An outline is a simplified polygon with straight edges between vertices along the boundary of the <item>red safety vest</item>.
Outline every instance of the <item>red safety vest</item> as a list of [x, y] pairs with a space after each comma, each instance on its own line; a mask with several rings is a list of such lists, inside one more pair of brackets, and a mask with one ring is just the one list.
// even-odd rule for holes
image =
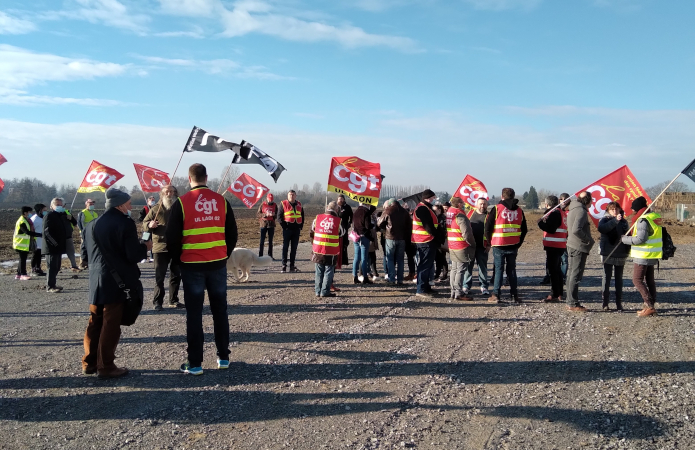
[[[412, 218], [412, 230], [411, 243], [426, 243], [432, 241], [435, 237], [426, 231], [414, 212]], [[435, 229], [438, 227], [438, 219], [432, 210], [423, 203], [421, 201], [416, 208], [423, 207], [427, 209], [431, 215]]]
[[523, 217], [523, 213], [521, 207], [514, 210], [508, 209], [501, 203], [496, 206], [496, 216], [493, 235], [492, 234], [491, 247], [515, 245], [520, 242], [521, 230], [521, 226]]
[[341, 221], [339, 217], [328, 214], [320, 214], [315, 221], [314, 234], [312, 250], [315, 254], [319, 254], [331, 256], [335, 256], [340, 253], [339, 236], [340, 225]]
[[469, 245], [462, 236], [461, 230], [456, 220], [456, 216], [459, 214], [464, 214], [464, 211], [450, 206], [446, 214], [447, 232], [448, 245], [450, 250], [462, 250], [470, 246]]
[[[273, 202], [272, 206], [267, 204], [265, 201], [262, 205], [262, 209], [261, 210], [263, 215], [263, 219], [274, 222], [277, 208], [277, 204]], [[272, 213], [272, 217], [268, 216], [265, 215], [269, 213]]]
[[300, 202], [296, 200], [296, 205], [293, 207], [289, 201], [290, 200], [283, 200], [282, 202], [284, 215], [284, 219], [286, 223], [293, 223], [302, 224], [302, 215], [301, 217], [302, 206]]
[[557, 229], [555, 233], [551, 233], [543, 232], [543, 245], [546, 247], [558, 248], [565, 249], [567, 245], [568, 230], [567, 227], [567, 213], [559, 208], [562, 218], [561, 225]]
[[207, 188], [198, 188], [190, 191], [179, 198], [184, 216], [182, 245], [181, 262], [186, 263], [203, 263], [227, 259], [227, 249], [225, 237], [225, 230], [227, 203], [223, 196]]

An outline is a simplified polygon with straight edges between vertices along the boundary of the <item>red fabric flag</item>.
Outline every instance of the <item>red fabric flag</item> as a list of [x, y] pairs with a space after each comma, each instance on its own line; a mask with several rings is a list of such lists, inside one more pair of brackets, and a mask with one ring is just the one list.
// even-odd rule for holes
[[98, 191], [104, 192], [109, 188], [115, 185], [115, 183], [123, 177], [123, 175], [117, 171], [94, 160], [93, 160], [87, 172], [78, 189], [78, 192], [83, 193]]
[[6, 158], [1, 154], [0, 155], [0, 165], [5, 164], [3, 163], [7, 162]]
[[248, 208], [252, 208], [269, 190], [269, 189], [245, 173], [242, 173], [231, 185], [227, 190], [229, 192], [241, 200]]
[[467, 207], [475, 207], [475, 204], [478, 198], [482, 198], [489, 199], [488, 191], [483, 183], [479, 180], [472, 176], [467, 174], [459, 187], [453, 197], [458, 197], [462, 199]]
[[380, 164], [366, 161], [356, 157], [333, 157], [331, 161], [327, 190], [345, 195], [354, 200], [361, 203], [377, 206], [380, 194], [382, 180], [380, 170]]
[[4, 189], [5, 185], [3, 180], [1, 178], [0, 180], [0, 192], [1, 194]]
[[170, 184], [170, 179], [167, 173], [154, 168], [133, 163], [142, 191], [145, 192], [159, 192], [163, 186]]
[[577, 192], [576, 196], [583, 191], [589, 191], [592, 195], [592, 203], [589, 209], [589, 214], [597, 227], [605, 212], [606, 205], [614, 201], [620, 204], [626, 215], [631, 213], [631, 207], [632, 201], [641, 196], [645, 198], [648, 204], [651, 203], [651, 199], [636, 178], [629, 168], [625, 165], [583, 189]]

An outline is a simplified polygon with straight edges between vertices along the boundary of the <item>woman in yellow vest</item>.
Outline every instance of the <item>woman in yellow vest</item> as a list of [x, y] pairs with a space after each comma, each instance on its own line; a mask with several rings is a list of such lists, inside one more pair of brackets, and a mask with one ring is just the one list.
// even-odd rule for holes
[[633, 201], [631, 208], [635, 213], [634, 218], [637, 222], [634, 226], [632, 236], [622, 236], [622, 244], [631, 245], [630, 255], [633, 259], [634, 264], [633, 273], [633, 284], [639, 290], [644, 302], [645, 307], [636, 314], [641, 317], [658, 314], [655, 308], [656, 292], [654, 273], [654, 268], [662, 256], [662, 234], [661, 217], [652, 211], [643, 215], [647, 210], [647, 200], [643, 197], [639, 197]]
[[33, 224], [28, 217], [33, 208], [28, 206], [22, 206], [22, 214], [16, 223], [13, 239], [13, 247], [19, 255], [19, 263], [15, 279], [20, 280], [28, 280], [32, 278], [27, 275], [26, 264], [28, 256], [36, 247], [35, 237], [42, 237], [42, 233], [36, 233], [34, 229]]

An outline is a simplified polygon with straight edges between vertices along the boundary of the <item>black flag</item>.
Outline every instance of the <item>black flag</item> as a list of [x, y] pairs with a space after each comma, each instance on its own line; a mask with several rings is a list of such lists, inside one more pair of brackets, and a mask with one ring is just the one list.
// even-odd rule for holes
[[238, 144], [226, 141], [216, 136], [211, 135], [204, 130], [196, 126], [194, 126], [184, 149], [185, 152], [192, 152], [196, 151], [209, 152], [218, 152], [226, 150], [232, 150], [239, 158], [248, 159], [250, 149], [245, 148]]
[[691, 180], [695, 182], [695, 160], [694, 160], [681, 172], [690, 178]]
[[276, 182], [282, 172], [286, 170], [283, 165], [278, 162], [269, 155], [252, 144], [242, 140], [241, 146], [242, 150], [246, 150], [249, 154], [245, 161], [243, 158], [243, 153], [235, 156], [232, 162], [234, 164], [258, 164], [264, 167], [274, 180]]
[[404, 197], [400, 200], [407, 204], [410, 208], [410, 210], [414, 210], [419, 202], [421, 202], [423, 198], [424, 191], [419, 193], [418, 193], [405, 197]]

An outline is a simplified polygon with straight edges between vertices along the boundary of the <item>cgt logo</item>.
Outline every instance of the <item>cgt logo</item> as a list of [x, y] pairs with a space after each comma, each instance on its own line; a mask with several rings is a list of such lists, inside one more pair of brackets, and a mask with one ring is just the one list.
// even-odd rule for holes
[[348, 187], [353, 191], [359, 194], [364, 193], [368, 188], [374, 191], [378, 191], [379, 178], [373, 175], [364, 176], [351, 171], [343, 165], [338, 165], [333, 169], [333, 174], [336, 179], [343, 182], [349, 182]]
[[85, 180], [93, 186], [109, 186], [109, 187], [119, 179], [115, 175], [100, 171], [93, 170], [89, 172], [85, 178]]
[[585, 190], [592, 194], [592, 202], [591, 206], [588, 211], [591, 216], [596, 219], [600, 220], [603, 216], [605, 212], [606, 205], [608, 205], [612, 200], [606, 197], [607, 193], [603, 186], [595, 185]]
[[483, 191], [474, 190], [472, 187], [467, 185], [462, 187], [459, 192], [462, 197], [469, 205], [474, 206], [479, 198], [483, 198], [487, 199], [488, 197], [487, 192]]
[[218, 211], [217, 201], [215, 199], [209, 200], [204, 199], [202, 193], [198, 198], [195, 203], [195, 207], [196, 211], [201, 212], [208, 215]]
[[240, 193], [247, 197], [259, 199], [263, 196], [264, 191], [263, 187], [259, 186], [255, 186], [251, 184], [244, 185], [240, 180], [236, 180], [231, 186], [231, 190], [235, 192]]
[[512, 210], [506, 209], [501, 213], [501, 217], [505, 220], [509, 222], [514, 222], [518, 220], [519, 216], [519, 210]]
[[334, 224], [334, 220], [331, 216], [331, 218], [324, 218], [319, 224], [319, 225], [323, 230], [324, 234], [330, 232], [333, 228]]

